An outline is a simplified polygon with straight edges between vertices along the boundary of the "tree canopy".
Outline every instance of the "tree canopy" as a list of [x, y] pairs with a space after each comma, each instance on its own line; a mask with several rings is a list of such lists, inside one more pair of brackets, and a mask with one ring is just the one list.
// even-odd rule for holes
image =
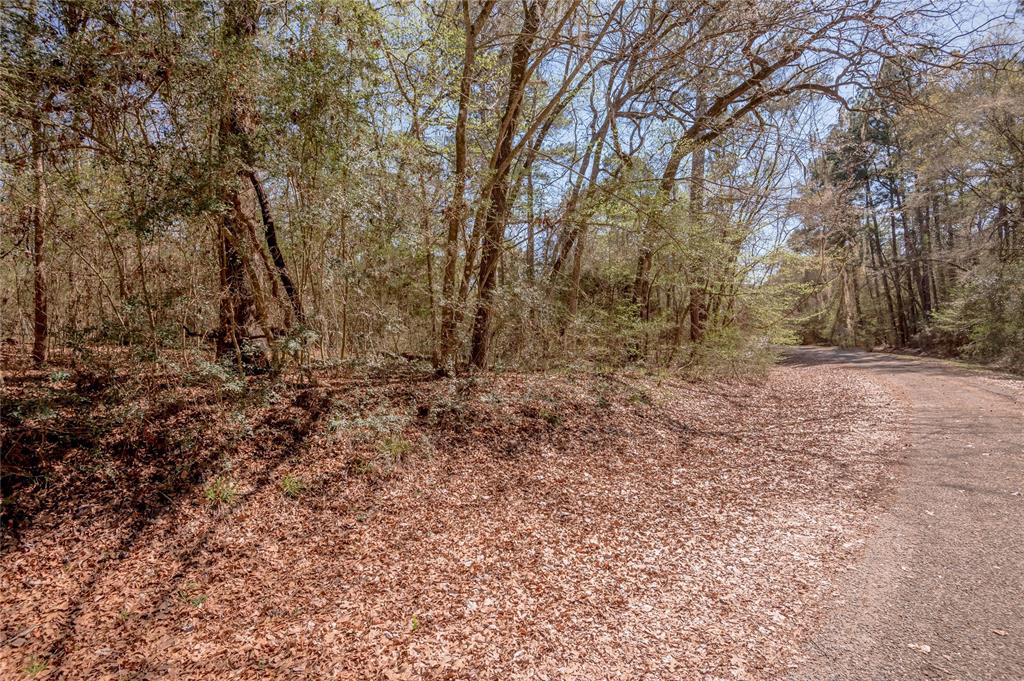
[[[29, 1], [5, 2], [0, 27], [0, 124], [3, 135], [0, 175], [5, 337], [33, 344], [32, 357], [41, 365], [54, 350], [112, 343], [155, 355], [167, 348], [206, 348], [243, 371], [279, 370], [291, 360], [333, 362], [393, 355], [420, 359], [442, 373], [499, 365], [531, 368], [569, 362], [678, 364], [748, 356], [791, 333], [796, 308], [806, 336], [846, 343], [943, 343], [991, 357], [1014, 343], [1020, 348], [1021, 58], [1009, 16], [963, 22], [967, 5], [927, 0], [604, 1], [402, 0], [378, 4], [347, 0], [116, 3]], [[811, 132], [838, 111], [841, 119], [823, 141]]]

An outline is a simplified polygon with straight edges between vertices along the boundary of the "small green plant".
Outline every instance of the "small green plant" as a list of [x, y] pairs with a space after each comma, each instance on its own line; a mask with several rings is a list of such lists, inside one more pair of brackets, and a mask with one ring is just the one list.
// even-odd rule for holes
[[537, 411], [539, 416], [552, 427], [559, 425], [561, 421], [561, 416], [555, 411], [545, 408], [541, 408]]
[[245, 392], [246, 386], [244, 378], [240, 376], [231, 368], [222, 364], [202, 361], [197, 364], [196, 374], [200, 382], [215, 386], [222, 392], [232, 396], [239, 396]]
[[413, 615], [411, 619], [411, 631], [413, 632], [417, 631], [420, 627], [420, 622], [417, 616]]
[[649, 405], [653, 404], [653, 398], [649, 393], [643, 390], [639, 390], [634, 392], [630, 395], [629, 400], [632, 404], [640, 406], [643, 405]]
[[286, 474], [282, 479], [280, 485], [282, 492], [287, 496], [293, 499], [297, 498], [303, 494], [305, 490], [305, 484], [302, 479], [290, 474]]
[[349, 462], [348, 467], [350, 472], [356, 475], [365, 476], [373, 476], [378, 472], [379, 468], [373, 460], [357, 456]]
[[198, 585], [193, 582], [187, 582], [178, 592], [178, 598], [183, 602], [195, 608], [201, 607], [204, 604], [208, 597], [204, 594], [197, 592]]
[[231, 505], [236, 501], [238, 494], [237, 487], [233, 481], [223, 476], [219, 476], [209, 482], [204, 489], [206, 499], [212, 504], [217, 505]]
[[412, 443], [408, 440], [400, 436], [389, 436], [378, 442], [377, 449], [382, 455], [386, 456], [396, 463], [400, 462], [404, 457], [412, 448]]
[[230, 428], [228, 432], [228, 440], [234, 443], [240, 442], [253, 436], [254, 430], [247, 417], [243, 411], [236, 410], [230, 414], [229, 418]]
[[48, 664], [44, 658], [35, 656], [31, 657], [26, 666], [25, 671], [27, 674], [33, 677], [47, 670]]
[[394, 433], [399, 433], [411, 418], [407, 415], [377, 412], [361, 417], [352, 417], [348, 418], [341, 416], [332, 417], [327, 424], [328, 431], [334, 433], [345, 433], [355, 443], [367, 444], [379, 441], [383, 437], [394, 437]]
[[364, 473], [379, 477], [387, 477], [392, 474], [397, 467], [405, 461], [406, 457], [413, 447], [413, 443], [399, 435], [391, 435], [377, 442], [376, 448], [379, 454], [371, 460], [363, 462], [365, 469]]
[[36, 412], [33, 416], [37, 419], [42, 420], [50, 420], [55, 418], [58, 414], [49, 405], [41, 404]]

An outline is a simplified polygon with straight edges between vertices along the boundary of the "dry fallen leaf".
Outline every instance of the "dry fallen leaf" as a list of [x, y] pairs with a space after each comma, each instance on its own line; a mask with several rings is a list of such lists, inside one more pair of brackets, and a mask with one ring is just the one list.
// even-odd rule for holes
[[[14, 677], [27, 657], [60, 641], [66, 652], [52, 670], [93, 678], [144, 673], [153, 658], [186, 678], [293, 677], [356, 679], [372, 678], [579, 679], [780, 678], [847, 550], [858, 544], [892, 470], [895, 412], [886, 391], [850, 371], [777, 368], [762, 382], [657, 380], [631, 375], [486, 375], [467, 391], [459, 381], [320, 382], [326, 411], [317, 416], [297, 402], [303, 393], [283, 386], [272, 404], [232, 413], [236, 405], [195, 396], [168, 427], [201, 427], [209, 450], [229, 461], [239, 499], [222, 510], [202, 501], [203, 488], [178, 493], [141, 520], [119, 499], [137, 492], [123, 481], [90, 494], [88, 514], [72, 485], [51, 490], [63, 511], [28, 528], [23, 545], [0, 556], [0, 609], [11, 633], [36, 625], [40, 634], [23, 648], [0, 648], [0, 678]], [[159, 481], [179, 460], [170, 456], [114, 461], [131, 480], [129, 466], [150, 466], [145, 475]], [[285, 472], [308, 483], [300, 499], [286, 498], [278, 483]], [[387, 430], [386, 444], [403, 454], [386, 460], [370, 426]], [[426, 404], [431, 417], [417, 417], [417, 406]], [[236, 436], [242, 419], [250, 435]]]

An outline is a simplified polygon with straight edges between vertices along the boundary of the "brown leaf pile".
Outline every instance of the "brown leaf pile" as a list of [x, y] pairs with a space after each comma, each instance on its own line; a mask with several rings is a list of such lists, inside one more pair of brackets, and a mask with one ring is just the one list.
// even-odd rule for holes
[[[78, 678], [555, 679], [776, 678], [836, 567], [854, 550], [887, 477], [894, 450], [894, 403], [878, 386], [842, 370], [779, 368], [760, 383], [698, 383], [631, 376], [496, 376], [467, 381], [348, 383], [322, 388], [313, 401], [328, 414], [280, 443], [259, 436], [271, 423], [265, 410], [254, 433], [218, 464], [216, 480], [231, 493], [218, 501], [196, 486], [141, 522], [115, 510], [95, 511], [86, 497], [32, 527], [0, 559], [0, 677]], [[273, 412], [284, 428], [307, 410], [299, 400]], [[302, 485], [290, 495], [281, 488], [286, 477]]]

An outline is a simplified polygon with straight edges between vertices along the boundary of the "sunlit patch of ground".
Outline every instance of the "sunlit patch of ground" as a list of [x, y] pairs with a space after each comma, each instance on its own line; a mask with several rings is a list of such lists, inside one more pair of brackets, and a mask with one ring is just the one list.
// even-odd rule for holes
[[[138, 518], [108, 495], [62, 499], [56, 510], [38, 515], [0, 559], [0, 676], [98, 677], [416, 679], [776, 678], [838, 565], [856, 550], [895, 457], [895, 405], [887, 394], [866, 379], [835, 368], [778, 368], [761, 382], [691, 382], [635, 376], [502, 376], [450, 381], [337, 382], [306, 390], [306, 397], [283, 391], [225, 423], [210, 424], [208, 435], [221, 451], [190, 487], [180, 488]], [[203, 418], [226, 419], [223, 408]]]

